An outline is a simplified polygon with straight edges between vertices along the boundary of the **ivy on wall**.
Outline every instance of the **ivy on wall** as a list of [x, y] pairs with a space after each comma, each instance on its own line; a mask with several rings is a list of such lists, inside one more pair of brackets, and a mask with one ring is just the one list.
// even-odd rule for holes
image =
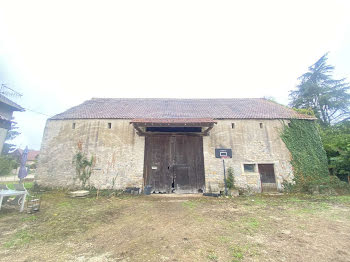
[[322, 144], [316, 123], [314, 121], [304, 120], [291, 120], [289, 124], [285, 124], [281, 134], [281, 138], [290, 152], [292, 157], [291, 163], [293, 168], [294, 178], [294, 183], [289, 184], [285, 184], [285, 188], [293, 191], [306, 192], [314, 192], [315, 190], [322, 191], [322, 189], [339, 187], [342, 183], [334, 176], [329, 176], [327, 156]]

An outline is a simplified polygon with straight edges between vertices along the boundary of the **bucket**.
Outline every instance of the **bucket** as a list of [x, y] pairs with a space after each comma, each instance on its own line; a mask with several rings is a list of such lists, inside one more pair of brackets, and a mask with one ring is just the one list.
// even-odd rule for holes
[[152, 186], [148, 185], [144, 187], [144, 194], [146, 195], [150, 195], [152, 190]]

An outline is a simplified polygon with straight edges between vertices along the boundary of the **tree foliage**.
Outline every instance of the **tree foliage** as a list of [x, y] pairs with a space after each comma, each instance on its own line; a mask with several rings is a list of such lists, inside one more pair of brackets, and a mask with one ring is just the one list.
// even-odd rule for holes
[[327, 153], [329, 168], [331, 173], [338, 176], [341, 180], [345, 181], [350, 182], [350, 121], [346, 121], [335, 125], [321, 129], [321, 134], [324, 147]]
[[17, 122], [13, 121], [13, 119], [12, 117], [11, 126], [9, 130], [8, 129], [7, 135], [5, 139], [5, 142], [3, 146], [2, 154], [6, 155], [12, 152], [16, 149], [16, 145], [11, 143], [20, 133], [18, 130]]
[[327, 53], [320, 58], [316, 63], [309, 67], [307, 72], [298, 78], [300, 82], [297, 86], [296, 90], [291, 91], [290, 94], [291, 101], [290, 105], [295, 108], [302, 109], [312, 109], [315, 115], [320, 121], [321, 124], [325, 126], [342, 121], [343, 120], [350, 119], [350, 112], [349, 108], [350, 94], [348, 93], [350, 86], [346, 81], [345, 78], [337, 80], [332, 78], [334, 67], [327, 64]]
[[10, 174], [13, 169], [17, 167], [17, 162], [15, 160], [8, 156], [0, 156], [0, 176], [10, 175]]
[[[308, 72], [304, 74], [299, 78], [300, 82], [295, 90], [290, 92], [291, 104], [298, 112], [316, 116], [320, 125], [315, 125], [319, 131], [322, 138], [323, 148], [320, 147], [318, 142], [314, 149], [310, 148], [309, 157], [303, 153], [310, 144], [305, 139], [306, 132], [301, 131], [301, 127], [296, 128], [301, 132], [293, 134], [296, 130], [285, 128], [283, 133], [282, 138], [291, 152], [293, 159], [292, 163], [296, 177], [295, 181], [299, 186], [310, 184], [341, 186], [338, 178], [344, 181], [350, 182], [350, 109], [350, 96], [348, 92], [350, 87], [345, 79], [335, 80], [332, 75], [334, 70], [333, 66], [327, 64], [327, 54], [324, 54], [316, 63], [309, 67]], [[309, 165], [303, 162], [310, 160], [322, 152], [326, 152], [328, 168], [330, 172], [331, 176], [325, 176], [321, 179], [313, 179], [309, 178], [305, 179], [305, 174], [308, 174], [304, 168]], [[317, 159], [313, 159], [309, 167], [313, 164], [316, 172], [320, 166]], [[300, 152], [293, 147], [295, 146], [300, 147]], [[325, 161], [322, 161], [322, 170], [324, 170], [324, 165]], [[292, 121], [294, 126], [298, 122]], [[305, 160], [301, 157], [304, 154]], [[309, 133], [307, 137], [311, 137]], [[302, 147], [305, 143], [305, 148]]]

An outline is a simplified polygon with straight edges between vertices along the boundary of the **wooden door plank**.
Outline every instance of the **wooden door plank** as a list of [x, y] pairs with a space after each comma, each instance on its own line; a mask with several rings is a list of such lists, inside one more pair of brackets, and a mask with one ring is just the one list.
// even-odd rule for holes
[[145, 185], [152, 185], [152, 191], [159, 192], [164, 192], [169, 193], [171, 189], [171, 184], [168, 166], [170, 161], [170, 138], [166, 136], [153, 136], [151, 137], [146, 137], [146, 144], [145, 152], [146, 156], [144, 166], [145, 164], [145, 171], [144, 175], [145, 181]]
[[175, 167], [174, 171], [175, 181], [176, 187], [175, 185], [176, 192], [187, 193], [196, 193], [200, 190], [204, 191], [204, 166], [202, 137], [182, 136], [177, 136], [175, 146]]

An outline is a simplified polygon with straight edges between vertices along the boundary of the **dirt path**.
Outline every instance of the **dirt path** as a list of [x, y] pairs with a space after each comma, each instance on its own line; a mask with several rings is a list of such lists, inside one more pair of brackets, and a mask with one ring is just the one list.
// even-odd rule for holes
[[269, 196], [241, 197], [233, 199], [179, 196], [175, 197], [163, 196], [153, 196], [71, 199], [60, 193], [45, 194], [41, 212], [35, 215], [19, 214], [14, 210], [7, 210], [0, 214], [0, 261], [349, 261], [350, 233], [350, 197], [313, 198], [281, 196]]

